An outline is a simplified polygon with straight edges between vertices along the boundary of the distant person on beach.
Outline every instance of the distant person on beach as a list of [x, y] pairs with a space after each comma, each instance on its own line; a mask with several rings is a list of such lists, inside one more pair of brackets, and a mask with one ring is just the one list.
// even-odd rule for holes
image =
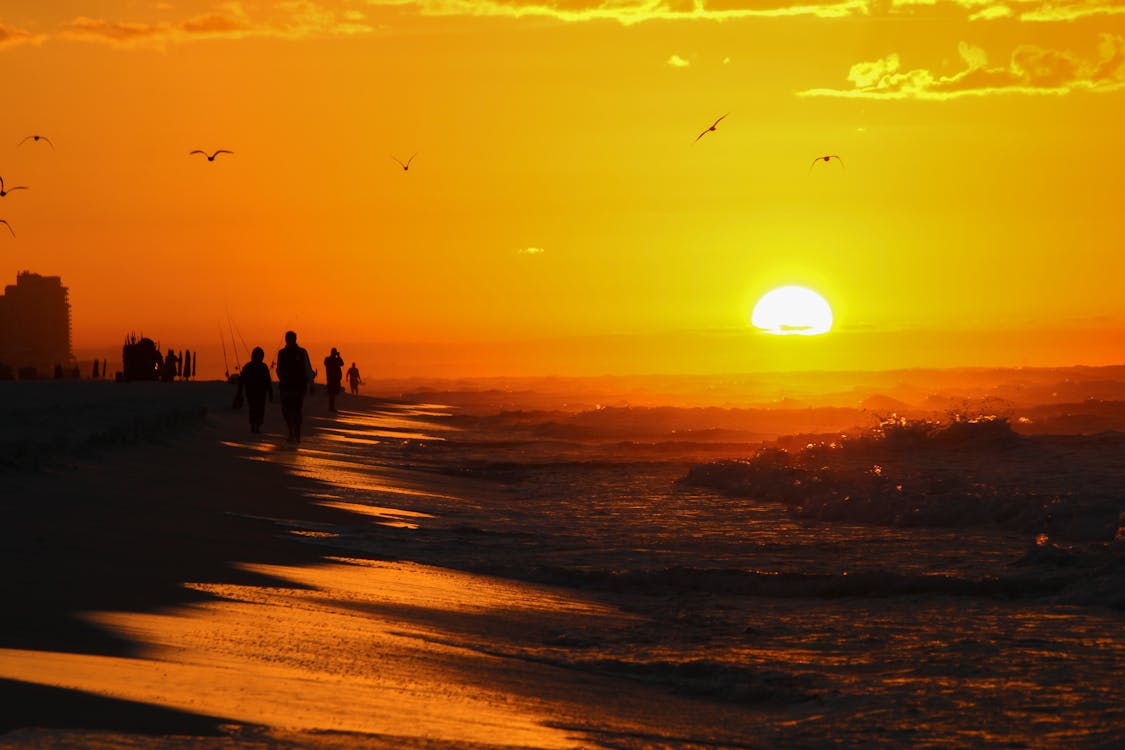
[[185, 380], [191, 379], [193, 358], [190, 350], [184, 349], [182, 375]]
[[349, 385], [350, 391], [353, 396], [358, 394], [358, 387], [362, 382], [361, 376], [355, 362], [353, 362], [347, 372], [346, 375]]
[[251, 432], [260, 433], [264, 418], [265, 402], [267, 397], [273, 402], [273, 390], [272, 381], [268, 366], [264, 363], [264, 350], [260, 347], [255, 347], [251, 354], [251, 360], [242, 368], [239, 378], [238, 388], [235, 398], [236, 409], [240, 404], [244, 393], [248, 408]]
[[336, 348], [332, 348], [329, 356], [325, 358], [324, 362], [326, 370], [326, 389], [328, 394], [329, 404], [329, 410], [335, 412], [336, 410], [335, 402], [336, 396], [340, 393], [343, 376], [343, 370], [344, 360], [340, 355]]
[[99, 360], [94, 358], [93, 362], [91, 378], [95, 380], [99, 378]]
[[307, 351], [297, 345], [297, 334], [289, 330], [285, 335], [285, 345], [278, 353], [276, 361], [276, 372], [279, 385], [279, 394], [283, 415], [289, 431], [288, 440], [299, 443], [302, 423], [303, 399], [315, 375], [312, 369]]

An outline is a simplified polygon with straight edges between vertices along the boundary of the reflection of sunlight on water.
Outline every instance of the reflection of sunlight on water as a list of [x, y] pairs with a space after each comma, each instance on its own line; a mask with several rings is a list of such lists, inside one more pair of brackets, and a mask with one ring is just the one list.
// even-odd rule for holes
[[[382, 429], [395, 429], [453, 431], [460, 431], [458, 427], [424, 419], [414, 419], [409, 417], [422, 415], [425, 413], [404, 409], [400, 411], [375, 411], [370, 413], [360, 412], [339, 412], [339, 416], [331, 420], [335, 423], [360, 428], [366, 427]], [[430, 414], [427, 416], [447, 416], [447, 414]]]
[[322, 434], [323, 438], [330, 441], [335, 442], [363, 445], [378, 445], [382, 441], [375, 439], [355, 437], [347, 435], [329, 434]]
[[390, 430], [366, 430], [360, 431], [331, 428], [323, 428], [320, 433], [322, 437], [331, 440], [346, 442], [377, 444], [382, 441], [371, 438], [393, 438], [403, 440], [440, 441], [445, 439], [427, 433]]
[[[454, 500], [459, 498], [434, 492], [428, 489], [409, 486], [406, 482], [392, 480], [388, 472], [382, 475], [378, 474], [378, 466], [343, 460], [338, 455], [331, 458], [321, 458], [315, 455], [301, 451], [293, 456], [292, 460], [287, 462], [291, 473], [330, 484], [334, 487], [352, 490], [424, 497], [433, 497]], [[320, 456], [334, 454], [326, 454], [322, 452]]]
[[435, 516], [425, 513], [379, 506], [360, 504], [338, 501], [328, 501], [317, 503], [319, 505], [383, 519], [387, 519], [378, 524], [396, 528], [417, 529], [419, 525], [403, 519], [410, 518], [434, 518]]

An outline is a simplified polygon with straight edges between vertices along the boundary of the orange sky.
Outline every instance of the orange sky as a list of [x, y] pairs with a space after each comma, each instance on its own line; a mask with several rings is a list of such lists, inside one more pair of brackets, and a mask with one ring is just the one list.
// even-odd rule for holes
[[[179, 346], [214, 348], [229, 311], [248, 341], [272, 349], [289, 326], [309, 342], [374, 342], [402, 352], [393, 374], [655, 372], [1121, 362], [1125, 328], [1121, 129], [1125, 113], [1125, 5], [1107, 0], [851, 0], [820, 5], [782, 0], [673, 1], [325, 0], [287, 2], [68, 1], [0, 8], [0, 54], [6, 74], [0, 138], [0, 177], [32, 188], [0, 198], [0, 212], [18, 236], [0, 237], [0, 281], [12, 284], [19, 269], [60, 275], [71, 290], [76, 350], [116, 347], [126, 331], [139, 329]], [[821, 291], [835, 310], [836, 332], [793, 342], [747, 332], [750, 307], [763, 292], [793, 282]], [[447, 342], [447, 355], [410, 357], [418, 342]], [[235, 150], [211, 163], [187, 154], [194, 148]], [[843, 156], [845, 168], [809, 163], [825, 152]], [[49, 136], [57, 148], [17, 142], [33, 132]], [[728, 111], [718, 130], [693, 143], [700, 130]], [[390, 160], [419, 152], [408, 174]]]

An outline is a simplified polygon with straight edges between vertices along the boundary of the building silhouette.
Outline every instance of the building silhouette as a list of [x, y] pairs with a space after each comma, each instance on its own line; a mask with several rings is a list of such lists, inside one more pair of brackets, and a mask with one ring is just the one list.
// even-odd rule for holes
[[70, 306], [67, 287], [63, 287], [60, 276], [44, 276], [24, 270], [17, 274], [16, 285], [6, 285], [4, 294], [0, 298], [0, 372], [21, 372], [21, 377], [48, 376], [59, 366], [69, 370], [74, 363], [71, 345]]

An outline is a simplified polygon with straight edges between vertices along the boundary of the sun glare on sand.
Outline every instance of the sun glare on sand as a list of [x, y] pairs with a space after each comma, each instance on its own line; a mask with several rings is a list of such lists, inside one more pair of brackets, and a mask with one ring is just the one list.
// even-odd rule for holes
[[818, 293], [805, 287], [795, 286], [784, 286], [772, 290], [760, 298], [754, 307], [751, 317], [752, 325], [768, 333], [783, 335], [791, 334], [814, 335], [825, 333], [831, 329], [833, 321], [832, 311], [827, 301]]

